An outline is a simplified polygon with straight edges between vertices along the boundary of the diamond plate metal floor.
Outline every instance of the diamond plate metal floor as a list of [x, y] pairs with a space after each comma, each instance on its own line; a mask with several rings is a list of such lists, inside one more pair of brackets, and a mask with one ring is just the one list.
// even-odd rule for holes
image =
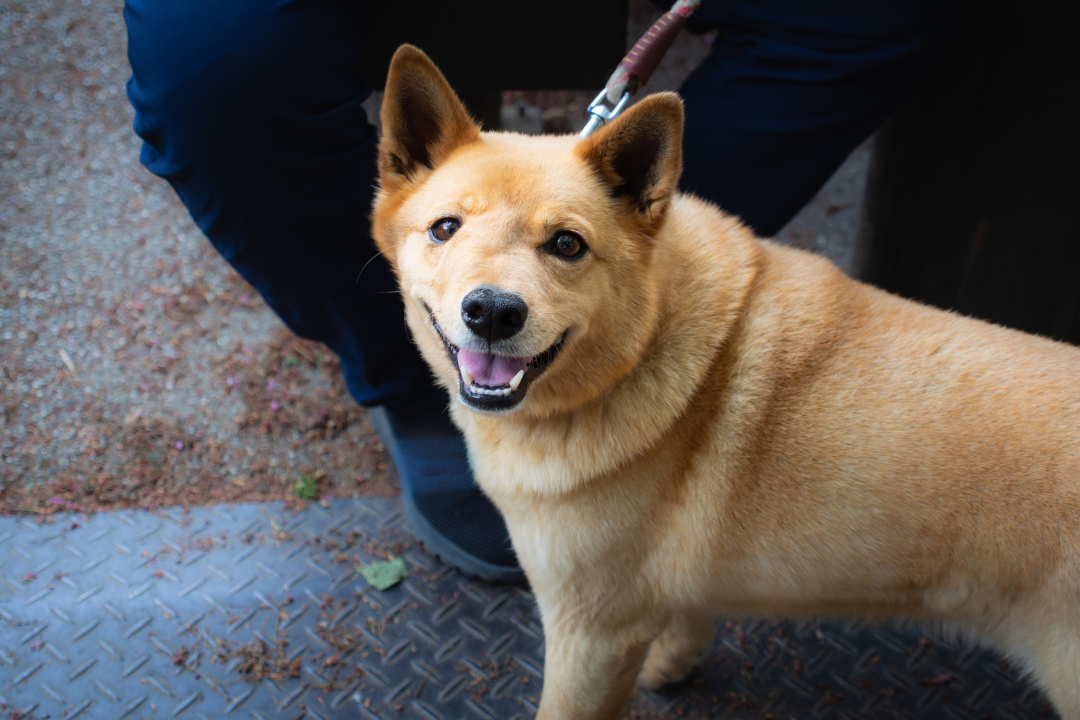
[[[419, 550], [405, 526], [397, 499], [355, 499], [292, 513], [273, 503], [152, 512], [117, 511], [88, 517], [58, 515], [42, 526], [30, 518], [0, 518], [0, 705], [11, 717], [116, 718], [338, 718], [450, 720], [502, 720], [533, 717], [541, 688], [543, 659], [542, 630], [529, 593], [468, 580]], [[628, 715], [638, 718], [1044, 718], [1054, 716], [1041, 696], [995, 657], [978, 650], [953, 646], [910, 627], [798, 623], [724, 622], [705, 665], [671, 692], [638, 694]], [[412, 575], [386, 593], [373, 590], [355, 571], [354, 562], [368, 563], [391, 551], [406, 559]]]

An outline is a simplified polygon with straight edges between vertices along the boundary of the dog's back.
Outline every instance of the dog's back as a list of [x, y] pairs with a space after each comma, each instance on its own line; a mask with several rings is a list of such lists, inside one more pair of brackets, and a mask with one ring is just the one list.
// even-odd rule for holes
[[[731, 437], [742, 437], [740, 471], [717, 498], [740, 523], [761, 555], [806, 579], [798, 598], [810, 604], [817, 594], [826, 605], [817, 610], [845, 610], [845, 587], [870, 588], [881, 596], [884, 610], [966, 615], [996, 593], [1002, 603], [1038, 590], [1059, 571], [1073, 565], [1080, 522], [1080, 349], [909, 302], [847, 279], [824, 261], [765, 243], [757, 286], [748, 299], [744, 324], [726, 350], [737, 357], [736, 389], [723, 402], [714, 426], [714, 443], [732, 452]], [[807, 537], [829, 535], [828, 560], [806, 557]]]

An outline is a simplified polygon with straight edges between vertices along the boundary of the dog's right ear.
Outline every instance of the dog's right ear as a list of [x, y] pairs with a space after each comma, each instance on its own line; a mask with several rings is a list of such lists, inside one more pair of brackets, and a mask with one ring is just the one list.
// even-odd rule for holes
[[455, 148], [479, 139], [480, 130], [437, 67], [420, 49], [408, 44], [400, 46], [390, 63], [381, 113], [383, 132], [379, 150], [380, 185], [385, 189], [418, 181], [445, 160]]

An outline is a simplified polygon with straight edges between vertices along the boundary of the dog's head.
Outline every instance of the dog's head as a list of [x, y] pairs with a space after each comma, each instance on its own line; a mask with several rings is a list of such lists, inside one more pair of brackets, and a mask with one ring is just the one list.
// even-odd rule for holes
[[381, 118], [384, 131], [379, 154], [379, 183], [373, 226], [377, 243], [399, 275], [409, 324], [422, 352], [442, 383], [468, 407], [480, 411], [505, 411], [518, 408], [540, 415], [571, 408], [597, 395], [633, 367], [655, 327], [658, 290], [650, 280], [655, 241], [681, 171], [682, 105], [671, 92], [647, 97], [591, 137], [528, 137], [507, 133], [481, 133], [436, 66], [416, 47], [402, 46], [390, 66]]

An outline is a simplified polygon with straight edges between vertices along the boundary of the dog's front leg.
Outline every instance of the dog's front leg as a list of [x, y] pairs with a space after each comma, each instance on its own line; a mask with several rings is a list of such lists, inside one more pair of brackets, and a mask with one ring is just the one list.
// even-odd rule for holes
[[650, 638], [634, 631], [617, 631], [601, 627], [595, 623], [575, 622], [557, 618], [552, 621], [545, 618], [546, 651], [544, 683], [537, 720], [610, 720], [620, 717], [630, 695], [635, 679], [643, 662]]

